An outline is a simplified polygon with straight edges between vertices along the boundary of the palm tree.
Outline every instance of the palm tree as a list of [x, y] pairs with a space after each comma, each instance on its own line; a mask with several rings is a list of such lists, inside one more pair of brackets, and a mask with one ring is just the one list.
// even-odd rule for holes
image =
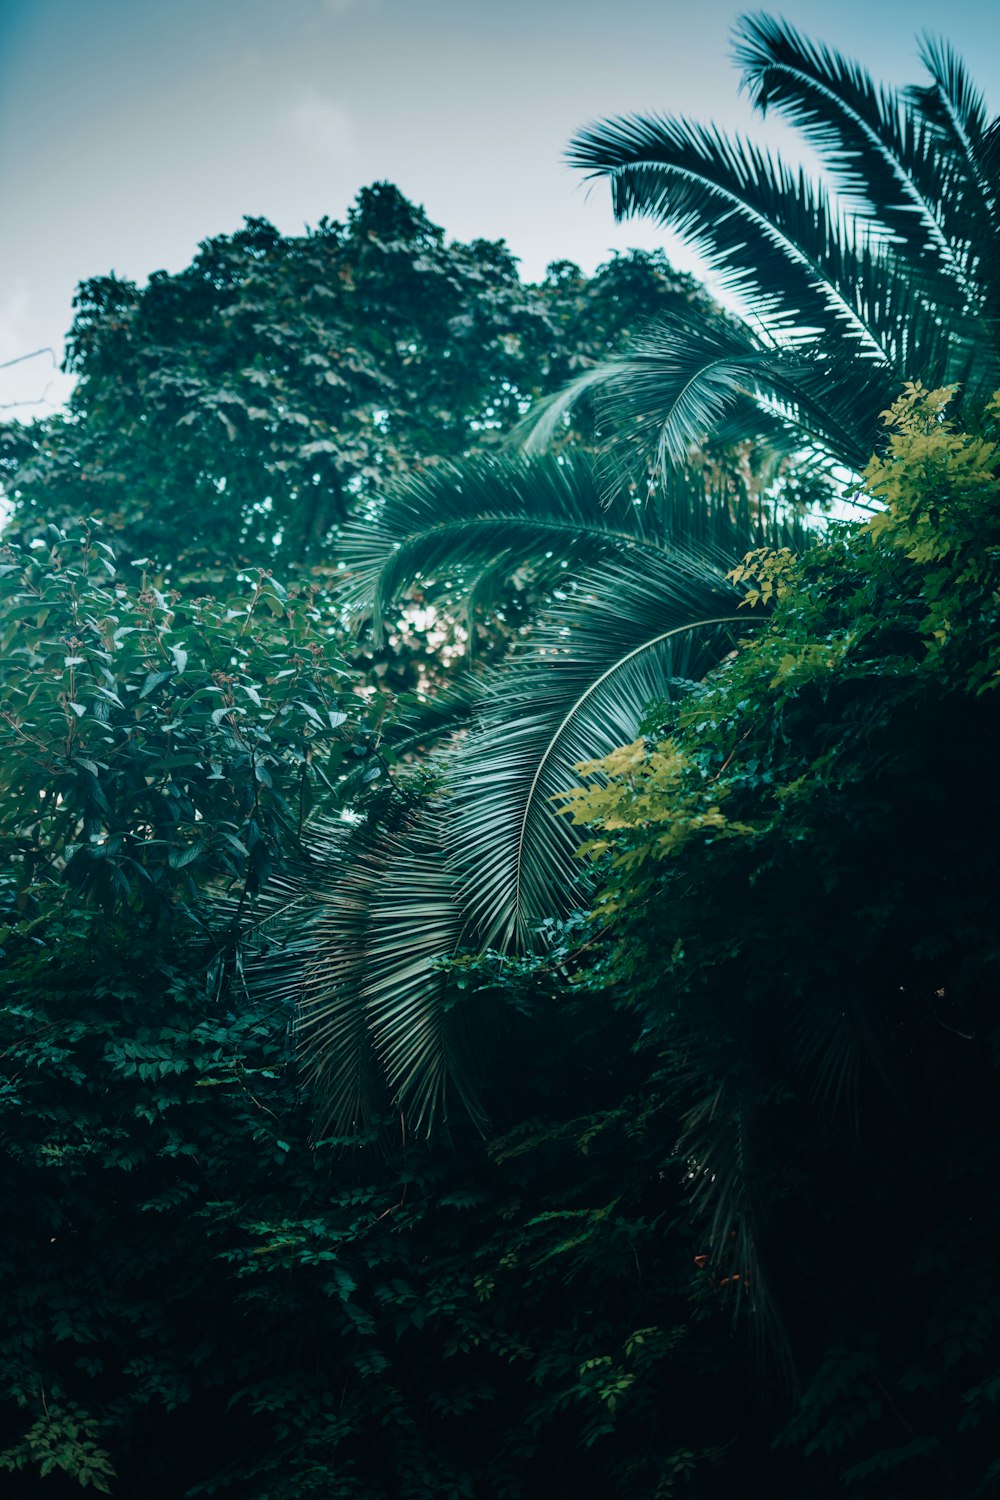
[[[305, 962], [302, 1032], [335, 1127], [347, 1129], [388, 1099], [425, 1127], [456, 1098], [477, 1112], [468, 1012], [456, 1006], [441, 961], [461, 949], [524, 952], [544, 918], [562, 916], [581, 896], [573, 833], [551, 810], [550, 797], [573, 784], [573, 767], [635, 737], [648, 704], [687, 691], [745, 630], [724, 573], [749, 546], [787, 541], [787, 524], [755, 510], [731, 474], [710, 478], [691, 451], [707, 437], [765, 441], [773, 453], [811, 453], [858, 470], [876, 443], [878, 414], [905, 380], [958, 381], [976, 398], [996, 382], [1000, 293], [990, 241], [998, 226], [1000, 134], [951, 51], [927, 43], [928, 86], [900, 93], [878, 88], [863, 70], [766, 17], [742, 21], [738, 35], [744, 78], [758, 107], [784, 110], [821, 154], [837, 197], [751, 145], [681, 121], [634, 118], [591, 127], [571, 147], [574, 163], [612, 182], [616, 214], [651, 213], [703, 252], [754, 321], [693, 320], [650, 331], [626, 357], [595, 368], [540, 412], [534, 442], [584, 390], [601, 392], [611, 416], [617, 468], [657, 464], [660, 484], [644, 505], [621, 483], [611, 493], [573, 459], [492, 457], [462, 468], [437, 467], [394, 492], [344, 536], [352, 579], [350, 601], [382, 631], [395, 603], [415, 578], [444, 575], [469, 615], [494, 601], [515, 571], [531, 568], [544, 600], [532, 627], [501, 665], [477, 677], [457, 719], [463, 726], [439, 762], [438, 795], [429, 803], [407, 802], [391, 828], [332, 828], [325, 874], [286, 953]], [[302, 994], [304, 977], [293, 966], [288, 984]], [[421, 723], [402, 731], [420, 742]], [[449, 722], [436, 706], [437, 734]]]
[[418, 747], [435, 777], [433, 796], [388, 795], [368, 822], [323, 825], [312, 863], [287, 883], [277, 882], [260, 914], [266, 928], [285, 910], [284, 940], [271, 950], [266, 970], [272, 991], [300, 1000], [300, 1029], [325, 1106], [324, 1120], [339, 1133], [398, 1105], [414, 1129], [445, 1115], [452, 1100], [477, 1116], [475, 1052], [469, 1004], [455, 1006], [454, 982], [441, 964], [460, 950], [526, 953], [545, 919], [565, 917], [586, 896], [576, 834], [550, 801], [576, 781], [573, 766], [634, 737], [650, 703], [683, 695], [752, 627], [725, 572], [749, 547], [794, 541], [801, 528], [775, 519], [729, 474], [677, 469], [643, 505], [625, 488], [610, 506], [588, 460], [566, 455], [528, 459], [496, 454], [462, 466], [439, 465], [395, 488], [368, 519], [346, 527], [342, 539], [350, 574], [344, 601], [365, 614], [378, 641], [414, 580], [447, 577], [452, 606], [473, 621], [515, 575], [532, 574], [535, 616], [499, 665], [465, 673], [448, 697], [412, 707], [358, 765], [382, 787], [404, 755]]
[[593, 124], [572, 140], [568, 159], [591, 176], [609, 180], [616, 218], [644, 215], [673, 230], [702, 256], [746, 314], [708, 329], [702, 320], [649, 330], [624, 357], [589, 371], [541, 413], [540, 440], [557, 414], [582, 393], [601, 395], [615, 430], [651, 430], [649, 446], [662, 460], [682, 461], [704, 437], [760, 437], [791, 450], [809, 450], [857, 471], [878, 444], [880, 414], [908, 379], [932, 386], [957, 383], [972, 406], [994, 390], [1000, 366], [1000, 266], [994, 248], [1000, 228], [1000, 120], [991, 120], [961, 61], [947, 45], [925, 40], [920, 51], [930, 82], [901, 91], [879, 87], [860, 66], [802, 38], [782, 20], [756, 14], [738, 22], [735, 47], [744, 85], [758, 111], [783, 113], [819, 155], [830, 189], [750, 142], [683, 119], [634, 116]]

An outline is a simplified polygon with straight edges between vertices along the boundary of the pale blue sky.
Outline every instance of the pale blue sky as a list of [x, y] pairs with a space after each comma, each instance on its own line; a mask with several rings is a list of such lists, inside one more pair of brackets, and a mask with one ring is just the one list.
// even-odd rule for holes
[[[267, 215], [286, 233], [344, 211], [360, 186], [382, 177], [394, 181], [455, 238], [505, 237], [532, 278], [552, 259], [571, 257], [590, 270], [615, 247], [662, 244], [660, 232], [642, 223], [614, 226], [605, 190], [588, 191], [561, 159], [573, 130], [603, 115], [648, 110], [687, 114], [788, 142], [777, 126], [765, 133], [737, 94], [738, 76], [729, 59], [731, 24], [746, 6], [715, 0], [435, 0], [0, 0], [0, 198], [5, 210], [0, 246], [0, 362], [52, 343], [60, 354], [75, 281], [112, 270], [142, 281], [159, 266], [176, 271], [189, 262], [200, 238], [236, 228], [244, 214]], [[837, 0], [790, 0], [775, 9], [808, 34], [854, 54], [887, 82], [917, 78], [916, 33], [942, 32], [964, 53], [994, 109], [1000, 108], [1000, 0]], [[0, 402], [59, 399], [66, 385], [41, 359], [0, 373]], [[41, 404], [18, 409], [22, 416], [51, 409]]]

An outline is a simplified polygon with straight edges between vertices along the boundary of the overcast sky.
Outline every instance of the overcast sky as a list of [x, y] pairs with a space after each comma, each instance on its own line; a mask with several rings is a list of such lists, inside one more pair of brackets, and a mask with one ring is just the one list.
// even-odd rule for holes
[[[521, 260], [524, 276], [537, 278], [552, 259], [572, 258], [591, 271], [615, 247], [663, 244], [661, 233], [642, 223], [614, 226], [606, 189], [588, 190], [561, 160], [569, 135], [587, 121], [611, 114], [654, 110], [707, 119], [788, 145], [779, 127], [764, 130], [738, 95], [738, 75], [730, 60], [730, 28], [745, 7], [722, 0], [208, 0], [0, 0], [0, 363], [50, 344], [60, 359], [76, 281], [112, 270], [141, 282], [155, 269], [179, 270], [189, 262], [200, 239], [239, 227], [243, 215], [264, 215], [290, 234], [325, 215], [341, 218], [361, 185], [391, 179], [454, 238], [504, 237]], [[1000, 108], [1000, 0], [786, 0], [778, 11], [805, 32], [857, 57], [884, 81], [907, 82], [919, 77], [915, 37], [921, 31], [943, 32], [966, 57], [994, 112]], [[41, 357], [0, 372], [0, 403], [29, 402], [17, 415], [43, 414], [66, 391], [66, 381]]]

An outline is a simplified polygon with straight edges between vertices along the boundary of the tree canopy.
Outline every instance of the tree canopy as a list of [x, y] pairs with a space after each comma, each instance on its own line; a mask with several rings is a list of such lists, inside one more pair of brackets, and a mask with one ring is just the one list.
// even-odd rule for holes
[[283, 236], [264, 219], [248, 219], [241, 230], [203, 242], [191, 266], [176, 274], [155, 273], [144, 288], [111, 275], [80, 286], [65, 364], [78, 379], [66, 415], [2, 429], [0, 473], [13, 505], [13, 526], [27, 540], [45, 526], [96, 516], [114, 531], [119, 556], [152, 558], [175, 574], [198, 571], [210, 580], [233, 565], [330, 566], [335, 528], [393, 479], [433, 462], [493, 444], [539, 394], [555, 389], [580, 367], [608, 353], [648, 318], [709, 300], [691, 279], [674, 272], [662, 255], [631, 252], [587, 279], [569, 262], [556, 263], [537, 287], [521, 283], [515, 258], [502, 242], [453, 243], [392, 185], [383, 183], [362, 190], [343, 223], [327, 220], [300, 236]]

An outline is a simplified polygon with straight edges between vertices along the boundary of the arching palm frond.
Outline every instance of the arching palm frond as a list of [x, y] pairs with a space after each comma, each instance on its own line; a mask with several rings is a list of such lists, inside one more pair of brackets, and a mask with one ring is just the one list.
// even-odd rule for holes
[[1000, 117], [996, 117], [990, 124], [983, 135], [980, 152], [984, 172], [988, 175], [992, 188], [991, 197], [991, 214], [996, 215], [1000, 209], [1000, 160]]
[[876, 84], [864, 68], [825, 46], [808, 41], [784, 20], [766, 14], [742, 17], [735, 27], [735, 58], [743, 69], [741, 83], [762, 115], [773, 108], [789, 119], [815, 148], [854, 212], [865, 215], [908, 251], [910, 258], [928, 257], [958, 271], [942, 218], [952, 203], [952, 186], [942, 174], [933, 147], [933, 125], [922, 112], [908, 107], [908, 98]]
[[381, 634], [390, 611], [417, 580], [446, 577], [451, 603], [469, 613], [492, 602], [512, 575], [526, 569], [532, 579], [539, 608], [575, 574], [615, 558], [631, 558], [638, 569], [645, 557], [655, 562], [667, 547], [692, 545], [731, 561], [734, 523], [749, 536], [746, 498], [730, 477], [721, 479], [700, 468], [676, 466], [655, 494], [637, 493], [631, 466], [615, 474], [613, 451], [600, 474], [581, 457], [543, 455], [526, 458], [503, 453], [462, 466], [441, 466], [385, 495], [373, 520], [347, 528], [344, 546], [352, 577], [342, 597]]
[[877, 348], [877, 329], [867, 325], [858, 297], [853, 258], [845, 248], [843, 218], [823, 188], [746, 139], [728, 138], [715, 129], [680, 119], [634, 116], [592, 124], [573, 139], [568, 156], [571, 165], [610, 181], [616, 218], [643, 214], [670, 228], [707, 261], [726, 289], [739, 297], [757, 322], [772, 333], [849, 336], [862, 348]]
[[730, 648], [749, 622], [735, 615], [736, 595], [714, 565], [676, 550], [635, 571], [622, 562], [586, 575], [505, 669], [495, 669], [482, 680], [476, 718], [450, 753], [441, 757], [443, 790], [435, 803], [409, 807], [392, 828], [336, 824], [328, 831], [321, 879], [312, 869], [308, 940], [270, 962], [264, 977], [299, 989], [299, 1034], [325, 1128], [347, 1133], [381, 1118], [388, 1107], [401, 1112], [411, 1128], [426, 1130], [446, 1120], [452, 1103], [480, 1121], [478, 1046], [464, 1008], [457, 1007], [444, 963], [462, 949], [522, 951], [532, 946], [535, 928], [544, 916], [567, 912], [584, 897], [584, 870], [575, 856], [578, 837], [550, 801], [575, 781], [574, 764], [634, 738], [649, 702], [682, 693]]
[[[879, 438], [878, 414], [891, 401], [904, 377], [882, 361], [860, 360], [849, 350], [823, 344], [788, 349], [765, 343], [744, 326], [677, 321], [652, 325], [634, 340], [629, 353], [594, 370], [589, 390], [602, 422], [612, 433], [604, 461], [607, 467], [630, 465], [622, 477], [634, 479], [644, 465], [660, 466], [664, 473], [695, 461], [697, 452], [709, 439], [720, 442], [754, 441], [785, 457], [815, 448], [855, 472], [865, 465]], [[958, 365], [959, 347], [936, 326], [929, 327], [922, 308], [915, 307], [912, 322], [901, 322], [900, 366], [905, 369], [909, 347], [919, 338], [925, 367], [933, 369], [938, 384], [961, 377], [967, 365]], [[615, 439], [626, 431], [631, 437], [627, 446]]]
[[852, 381], [839, 384], [834, 359], [817, 357], [812, 351], [762, 346], [747, 330], [675, 326], [650, 328], [604, 389], [601, 410], [613, 431], [629, 430], [648, 443], [658, 464], [675, 465], [690, 457], [693, 443], [702, 444], [726, 431], [731, 439], [776, 440], [786, 452], [820, 446], [848, 468], [859, 469], [870, 454], [878, 431], [871, 412], [882, 409], [873, 403], [894, 391], [879, 366], [855, 360]]
[[527, 457], [547, 452], [572, 410], [590, 394], [600, 391], [608, 379], [608, 372], [618, 367], [618, 359], [613, 359], [600, 362], [559, 389], [535, 402], [525, 417], [515, 424], [508, 435], [508, 445], [518, 447]]
[[579, 900], [578, 834], [553, 811], [552, 798], [576, 782], [573, 766], [634, 739], [649, 702], [688, 690], [730, 647], [747, 622], [736, 617], [737, 597], [718, 568], [677, 551], [633, 569], [614, 563], [580, 579], [570, 598], [548, 612], [522, 651], [485, 681], [479, 721], [451, 757], [445, 780], [448, 795], [445, 840], [450, 864], [459, 880], [468, 917], [468, 936], [477, 946], [520, 949], [531, 946], [534, 929], [546, 914], [566, 914]]
[[[475, 468], [457, 500], [438, 472], [420, 484], [418, 513], [411, 485], [394, 513], [392, 494], [385, 503], [384, 527], [399, 516], [409, 542], [403, 562], [371, 552], [368, 577], [386, 613], [428, 558], [440, 559], [434, 521], [445, 515], [453, 548], [465, 560], [464, 587], [496, 575], [497, 513], [503, 503], [525, 548], [552, 550], [556, 537], [568, 537], [574, 570], [562, 569], [540, 619], [497, 669], [463, 675], [445, 701], [411, 705], [385, 743], [390, 757], [425, 750], [458, 731], [450, 748], [434, 756], [441, 791], [434, 804], [407, 804], [393, 828], [337, 825], [312, 919], [313, 951], [300, 972], [301, 1040], [326, 1120], [338, 1131], [355, 1129], [392, 1106], [424, 1129], [445, 1118], [451, 1101], [478, 1119], [477, 1066], [462, 1008], [454, 1008], [444, 963], [462, 949], [525, 951], [543, 917], [570, 910], [584, 897], [584, 870], [575, 856], [578, 837], [550, 800], [575, 782], [573, 766], [635, 737], [649, 702], [688, 691], [753, 622], [736, 614], [737, 595], [725, 580], [726, 569], [750, 546], [787, 540], [779, 527], [691, 471], [676, 470], [648, 507], [629, 504], [609, 509], [581, 467], [551, 459], [526, 463], [500, 457]], [[464, 551], [460, 515], [466, 514], [472, 538]], [[420, 525], [431, 534], [423, 550]]]
[[[705, 444], [709, 439], [716, 450], [750, 441], [774, 464], [801, 455], [803, 448], [802, 426], [771, 409], [763, 397], [769, 366], [782, 364], [778, 350], [757, 340], [747, 328], [674, 320], [670, 323], [651, 322], [634, 340], [629, 353], [600, 363], [581, 377], [532, 407], [509, 436], [527, 456], [545, 453], [566, 414], [581, 400], [591, 400], [605, 435], [598, 461], [603, 493], [614, 495], [642, 487], [642, 505], [653, 507], [674, 488], [679, 469], [700, 472], [706, 499], [692, 515], [686, 534], [696, 544], [705, 539], [706, 521], [720, 508], [706, 486]], [[840, 459], [845, 447], [861, 452], [853, 438], [845, 445], [839, 433], [829, 441]], [[640, 483], [655, 471], [658, 484]], [[788, 380], [796, 363], [789, 361]], [[816, 446], [811, 435], [805, 447]], [[630, 442], [619, 441], [626, 431]]]
[[[570, 143], [570, 163], [609, 180], [616, 217], [645, 214], [675, 231], [718, 271], [723, 284], [740, 297], [756, 327], [742, 337], [728, 330], [673, 324], [669, 337], [650, 329], [621, 360], [588, 374], [587, 388], [606, 421], [635, 425], [660, 402], [659, 437], [662, 459], [686, 458], [713, 419], [730, 437], [755, 435], [749, 399], [782, 417], [844, 465], [857, 469], [877, 440], [879, 413], [904, 380], [959, 384], [972, 401], [992, 390], [1000, 376], [1000, 279], [994, 247], [1000, 212], [995, 142], [982, 99], [950, 48], [924, 43], [931, 85], [900, 92], [878, 87], [860, 66], [802, 38], [782, 20], [753, 15], [738, 24], [736, 54], [755, 106], [782, 112], [820, 153], [841, 195], [834, 199], [752, 144], [679, 119], [627, 117], [589, 126]], [[735, 346], [724, 356], [708, 349], [713, 340]], [[747, 420], [743, 431], [733, 425], [736, 413]]]
[[655, 515], [629, 505], [606, 507], [589, 467], [578, 458], [521, 459], [504, 455], [483, 457], [464, 466], [440, 465], [396, 487], [380, 501], [374, 516], [344, 528], [343, 552], [351, 577], [343, 595], [347, 605], [365, 612], [379, 641], [384, 633], [387, 611], [413, 581], [445, 571], [453, 598], [460, 603], [490, 580], [504, 580], [526, 565], [551, 576], [561, 569], [585, 567], [612, 553], [657, 547]]
[[380, 1119], [388, 1109], [402, 1111], [416, 1130], [446, 1118], [453, 1098], [472, 1118], [480, 1118], [471, 1061], [473, 1047], [462, 1017], [448, 1005], [449, 983], [437, 965], [454, 954], [462, 935], [463, 912], [453, 879], [442, 856], [439, 829], [433, 812], [427, 807], [411, 811], [394, 830], [348, 825], [324, 872], [311, 931], [312, 951], [298, 978], [300, 1007], [299, 1034], [325, 1127], [343, 1134]]
[[[713, 434], [726, 413], [756, 388], [779, 357], [773, 345], [766, 345], [736, 324], [711, 324], [676, 321], [652, 326], [633, 341], [628, 354], [601, 366], [601, 383], [592, 382], [601, 419], [614, 434], [628, 430], [642, 458], [662, 467], [682, 465], [691, 457], [693, 447]], [[609, 450], [613, 456], [620, 446], [612, 439]]]

